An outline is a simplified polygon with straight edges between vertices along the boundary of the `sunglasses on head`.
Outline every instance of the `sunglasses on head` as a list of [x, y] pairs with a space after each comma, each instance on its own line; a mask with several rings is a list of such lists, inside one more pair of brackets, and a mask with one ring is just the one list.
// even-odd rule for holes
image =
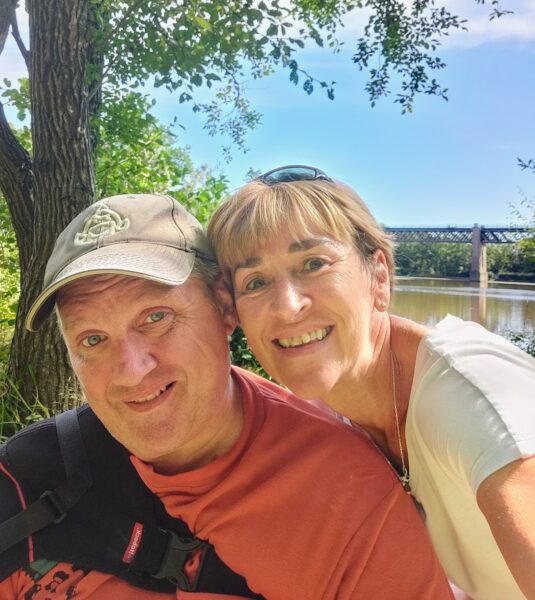
[[289, 182], [313, 180], [323, 180], [333, 182], [333, 179], [328, 176], [321, 170], [317, 168], [303, 165], [288, 165], [273, 169], [256, 178], [257, 181], [260, 181], [268, 185], [272, 185]]

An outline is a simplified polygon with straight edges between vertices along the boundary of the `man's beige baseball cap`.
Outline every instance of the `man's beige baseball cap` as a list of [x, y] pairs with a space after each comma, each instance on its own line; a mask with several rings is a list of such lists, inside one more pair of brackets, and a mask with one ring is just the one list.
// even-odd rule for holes
[[128, 194], [105, 198], [93, 204], [75, 217], [58, 238], [48, 261], [44, 279], [43, 290], [30, 308], [25, 324], [28, 330], [36, 331], [53, 310], [58, 290], [67, 284], [82, 277], [101, 274], [120, 274], [143, 278], [171, 285], [179, 285], [185, 282], [191, 273], [196, 255], [215, 261], [213, 254], [201, 224], [170, 196], [146, 194]]

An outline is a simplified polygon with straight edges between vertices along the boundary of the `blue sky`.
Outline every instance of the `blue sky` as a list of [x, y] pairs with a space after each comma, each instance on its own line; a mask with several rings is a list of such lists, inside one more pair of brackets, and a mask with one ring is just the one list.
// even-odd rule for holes
[[[282, 164], [299, 163], [317, 166], [356, 189], [380, 221], [391, 226], [414, 225], [435, 225], [510, 224], [515, 221], [510, 205], [519, 206], [523, 196], [535, 197], [535, 174], [520, 171], [516, 157], [535, 158], [535, 79], [532, 74], [535, 61], [535, 0], [502, 0], [503, 5], [516, 13], [490, 23], [487, 16], [490, 8], [469, 0], [446, 0], [445, 4], [469, 20], [469, 31], [452, 35], [439, 53], [448, 65], [437, 77], [448, 89], [449, 102], [431, 97], [418, 97], [412, 114], [402, 115], [399, 106], [387, 97], [372, 108], [363, 89], [367, 74], [358, 72], [350, 60], [354, 40], [362, 29], [363, 16], [356, 14], [346, 21], [345, 50], [341, 55], [309, 48], [301, 55], [300, 64], [318, 77], [337, 81], [335, 101], [329, 101], [320, 90], [309, 96], [289, 82], [285, 72], [249, 84], [249, 91], [255, 107], [263, 113], [262, 124], [245, 140], [250, 152], [244, 155], [236, 148], [231, 163], [224, 163], [221, 150], [225, 140], [210, 137], [203, 131], [201, 118], [187, 111], [179, 113], [178, 120], [186, 129], [177, 129], [180, 144], [188, 146], [195, 164], [206, 164], [227, 176], [233, 189], [241, 184], [249, 167], [263, 171]], [[166, 122], [174, 115], [179, 102], [171, 95], [161, 92], [154, 112]], [[8, 50], [0, 60], [0, 75], [14, 76], [18, 68], [14, 51]]]

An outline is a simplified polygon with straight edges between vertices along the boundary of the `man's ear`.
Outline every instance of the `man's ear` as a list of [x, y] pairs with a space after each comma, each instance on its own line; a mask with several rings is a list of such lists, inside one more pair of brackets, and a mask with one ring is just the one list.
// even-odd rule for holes
[[231, 285], [225, 276], [220, 276], [214, 287], [214, 296], [223, 321], [225, 325], [227, 335], [231, 335], [237, 325], [238, 321]]

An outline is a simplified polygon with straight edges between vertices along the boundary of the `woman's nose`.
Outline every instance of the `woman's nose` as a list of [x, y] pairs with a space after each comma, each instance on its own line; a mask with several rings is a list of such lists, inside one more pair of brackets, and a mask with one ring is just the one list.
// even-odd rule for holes
[[311, 300], [308, 294], [299, 283], [289, 277], [275, 283], [274, 288], [274, 296], [272, 304], [272, 311], [284, 321], [289, 322], [300, 318], [302, 315], [311, 304]]

